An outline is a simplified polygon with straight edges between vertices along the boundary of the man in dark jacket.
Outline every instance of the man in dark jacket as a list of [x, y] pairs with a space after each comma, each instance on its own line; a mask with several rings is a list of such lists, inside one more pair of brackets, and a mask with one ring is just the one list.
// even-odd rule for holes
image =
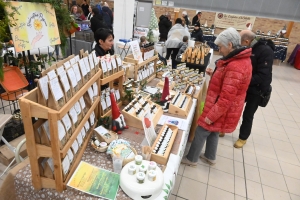
[[251, 132], [254, 115], [258, 107], [261, 98], [260, 95], [265, 92], [269, 90], [272, 79], [272, 68], [274, 56], [274, 51], [275, 47], [274, 43], [270, 40], [266, 40], [262, 38], [258, 40], [255, 39], [255, 34], [249, 30], [244, 30], [240, 32], [241, 36], [241, 45], [252, 47], [251, 64], [252, 62], [252, 76], [251, 81], [249, 87], [247, 91], [246, 101], [246, 105], [243, 114], [242, 126], [241, 124], [239, 138], [233, 146], [237, 148], [242, 148], [246, 142]]
[[183, 17], [185, 21], [185, 25], [188, 27], [190, 24], [189, 18], [187, 14], [187, 11], [183, 11], [182, 13], [182, 17]]
[[83, 3], [81, 7], [85, 16], [87, 17], [89, 13], [89, 8], [88, 10], [89, 6], [86, 1], [87, 0], [83, 0]]
[[98, 8], [93, 8], [92, 10], [93, 16], [90, 21], [91, 25], [91, 29], [94, 33], [100, 28], [108, 28], [108, 27], [104, 21], [102, 15], [100, 13]]
[[108, 5], [105, 1], [104, 4], [102, 6], [102, 12], [103, 18], [105, 22], [109, 29], [113, 30], [113, 26], [112, 28], [113, 22], [113, 16], [112, 12], [108, 6]]
[[160, 19], [158, 26], [159, 24], [160, 40], [161, 41], [166, 41], [167, 39], [168, 33], [172, 26], [172, 22], [170, 20], [171, 17], [170, 14], [166, 14], [168, 15], [162, 15], [159, 17], [159, 21]]
[[198, 24], [200, 28], [201, 25], [200, 20], [202, 13], [200, 12], [198, 12], [197, 15], [194, 16], [192, 20], [192, 24], [195, 25], [193, 24]]
[[203, 37], [203, 33], [199, 25], [200, 24], [195, 24], [194, 27], [194, 29], [191, 34], [191, 38], [192, 38], [196, 39], [194, 40], [200, 42], [204, 42]]

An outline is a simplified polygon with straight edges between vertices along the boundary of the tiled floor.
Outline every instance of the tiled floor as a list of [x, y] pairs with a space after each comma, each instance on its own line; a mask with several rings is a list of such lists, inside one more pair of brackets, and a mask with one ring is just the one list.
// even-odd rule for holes
[[[253, 129], [251, 135], [243, 149], [236, 149], [232, 146], [238, 137], [240, 124], [232, 134], [227, 134], [224, 138], [220, 138], [217, 155], [217, 164], [211, 167], [199, 160], [197, 167], [193, 168], [188, 166], [181, 165], [176, 182], [175, 187], [170, 198], [172, 200], [179, 200], [183, 199], [194, 200], [247, 200], [245, 199], [258, 200], [262, 199], [269, 200], [300, 200], [300, 71], [285, 63], [273, 66], [273, 90], [270, 102], [266, 108], [259, 108], [255, 115]], [[220, 57], [214, 56], [214, 60]]]

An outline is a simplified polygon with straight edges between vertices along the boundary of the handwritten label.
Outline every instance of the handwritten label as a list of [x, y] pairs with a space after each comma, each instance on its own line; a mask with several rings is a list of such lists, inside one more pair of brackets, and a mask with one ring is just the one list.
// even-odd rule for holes
[[48, 88], [48, 76], [43, 76], [45, 77], [42, 77], [38, 80], [39, 88], [40, 89], [42, 94], [46, 101], [47, 99], [48, 101], [48, 91], [49, 93]]
[[67, 72], [69, 79], [73, 88], [77, 86], [77, 81], [76, 76], [72, 67], [68, 69]]
[[58, 127], [58, 134], [60, 142], [63, 138], [64, 138], [66, 134], [65, 129], [61, 121], [59, 119], [57, 123]]
[[62, 121], [67, 131], [69, 131], [69, 128], [70, 130], [72, 123], [71, 125], [71, 121], [67, 113], [62, 119]]
[[57, 77], [49, 81], [49, 85], [50, 87], [55, 100], [57, 101], [62, 98], [63, 98], [64, 94], [63, 96], [63, 92], [60, 85]]

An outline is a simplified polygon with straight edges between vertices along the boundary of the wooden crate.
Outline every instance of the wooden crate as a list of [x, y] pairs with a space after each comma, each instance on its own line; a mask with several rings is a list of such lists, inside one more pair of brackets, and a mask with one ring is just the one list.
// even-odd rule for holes
[[[78, 154], [72, 164], [66, 179], [64, 181], [62, 170], [62, 160], [66, 155], [71, 146], [76, 139], [81, 130], [93, 111], [95, 112], [95, 118], [99, 118], [98, 108], [100, 97], [96, 98], [84, 117], [70, 137], [62, 149], [61, 150], [59, 144], [60, 142], [58, 136], [58, 128], [57, 121], [63, 118], [74, 105], [84, 94], [93, 83], [98, 83], [98, 87], [100, 90], [100, 77], [103, 70], [99, 70], [62, 108], [58, 111], [49, 108], [38, 103], [37, 88], [28, 93], [19, 100], [25, 132], [27, 150], [31, 167], [32, 179], [32, 183], [35, 189], [39, 190], [43, 188], [53, 188], [60, 192], [66, 189], [66, 185], [72, 174], [75, 170], [80, 161], [86, 147], [88, 143], [89, 139], [86, 139], [78, 151]], [[36, 143], [34, 134], [34, 129], [31, 118], [48, 119], [49, 123], [51, 146], [48, 146]], [[54, 170], [54, 175], [55, 179], [46, 178], [41, 176], [38, 160], [43, 157], [49, 158], [53, 158]], [[90, 138], [93, 131], [87, 132], [86, 138]], [[90, 130], [94, 130], [92, 126]], [[95, 120], [94, 127], [96, 124]]]
[[173, 103], [171, 102], [169, 106], [169, 110], [168, 112], [172, 114], [174, 114], [180, 116], [187, 117], [191, 108], [192, 104], [192, 97], [188, 96], [189, 95], [182, 94], [181, 98], [179, 100], [179, 105], [181, 104], [184, 99], [185, 96], [187, 102], [184, 108], [180, 108], [179, 106], [171, 104]]
[[165, 151], [164, 155], [159, 155], [152, 152], [151, 155], [151, 161], [155, 161], [157, 163], [165, 166], [168, 161], [169, 156], [175, 139], [178, 131], [178, 127], [174, 125], [165, 124], [161, 129], [159, 134], [154, 143], [152, 146], [152, 151], [153, 151], [157, 143], [158, 142], [164, 128], [167, 126], [171, 129], [172, 129], [173, 133], [170, 139], [169, 144], [166, 150]]

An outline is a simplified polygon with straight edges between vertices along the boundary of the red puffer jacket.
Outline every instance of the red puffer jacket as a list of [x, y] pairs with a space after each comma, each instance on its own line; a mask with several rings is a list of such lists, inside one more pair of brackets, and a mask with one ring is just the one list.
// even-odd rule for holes
[[[252, 49], [239, 48], [230, 53], [229, 55], [222, 59], [218, 61], [217, 60], [216, 69], [210, 81], [207, 92], [207, 95], [203, 112], [198, 121], [198, 125], [202, 127], [207, 130], [214, 132], [224, 132], [229, 133], [234, 131], [237, 125], [243, 110], [244, 102], [246, 96], [246, 92], [251, 79], [252, 73], [252, 67], [250, 57]], [[207, 124], [204, 120], [206, 117], [212, 121], [212, 124]]]

